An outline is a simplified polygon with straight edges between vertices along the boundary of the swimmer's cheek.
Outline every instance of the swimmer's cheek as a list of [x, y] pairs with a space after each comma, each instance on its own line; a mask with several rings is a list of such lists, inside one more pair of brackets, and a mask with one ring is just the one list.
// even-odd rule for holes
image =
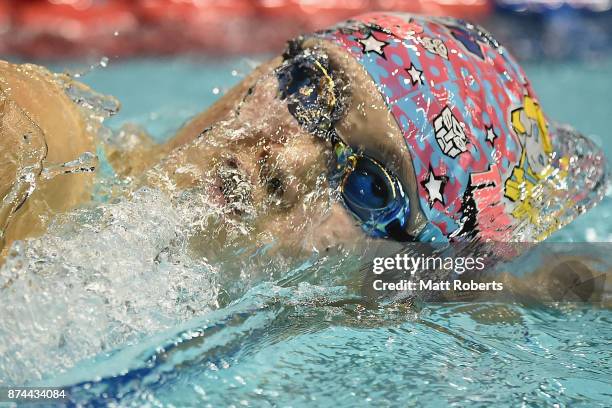
[[344, 250], [358, 250], [364, 247], [368, 242], [368, 238], [358, 225], [355, 220], [340, 203], [334, 203], [328, 213], [322, 217], [319, 223], [313, 223], [313, 227], [306, 233], [303, 242], [304, 250], [315, 250], [322, 254], [334, 254]]

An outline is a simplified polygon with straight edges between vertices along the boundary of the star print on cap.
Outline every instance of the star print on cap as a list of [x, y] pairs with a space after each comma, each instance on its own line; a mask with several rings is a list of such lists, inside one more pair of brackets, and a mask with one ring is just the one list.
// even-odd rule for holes
[[492, 144], [494, 144], [494, 142], [497, 137], [497, 135], [494, 130], [492, 126], [488, 126], [487, 128], [486, 126], [486, 140]]
[[440, 235], [452, 240], [473, 236], [502, 241], [515, 240], [515, 231], [521, 228], [529, 239], [538, 240], [550, 233], [557, 226], [539, 222], [539, 215], [546, 207], [545, 198], [537, 187], [545, 183], [561, 186], [568, 172], [568, 158], [554, 149], [556, 133], [551, 130], [525, 73], [510, 55], [487, 31], [476, 25], [461, 20], [396, 13], [373, 13], [359, 16], [316, 34], [317, 38], [334, 42], [355, 58], [372, 78], [395, 120], [399, 131], [404, 137], [414, 170], [420, 209], [430, 224], [439, 229]]
[[411, 64], [410, 68], [406, 69], [406, 71], [410, 76], [410, 80], [413, 86], [418, 84], [421, 85], [423, 84], [423, 71], [417, 69], [414, 65], [415, 64]]
[[426, 189], [429, 197], [430, 206], [434, 204], [437, 201], [444, 205], [444, 200], [443, 191], [445, 186], [448, 181], [448, 177], [444, 176], [436, 176], [431, 166], [429, 170], [429, 175], [427, 179], [421, 182], [422, 186]]
[[388, 45], [386, 42], [377, 40], [371, 33], [367, 38], [358, 40], [363, 48], [363, 52], [366, 53], [373, 52], [383, 57], [384, 59], [383, 48]]

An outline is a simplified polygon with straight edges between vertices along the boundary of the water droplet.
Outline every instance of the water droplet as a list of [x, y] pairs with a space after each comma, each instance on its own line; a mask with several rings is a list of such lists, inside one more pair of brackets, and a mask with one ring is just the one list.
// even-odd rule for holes
[[42, 174], [45, 179], [51, 179], [61, 174], [71, 174], [91, 172], [95, 170], [98, 160], [97, 156], [90, 152], [85, 152], [76, 159], [59, 165], [50, 165], [43, 170]]
[[586, 240], [589, 242], [594, 242], [597, 240], [598, 236], [598, 235], [595, 229], [591, 227], [586, 229]]

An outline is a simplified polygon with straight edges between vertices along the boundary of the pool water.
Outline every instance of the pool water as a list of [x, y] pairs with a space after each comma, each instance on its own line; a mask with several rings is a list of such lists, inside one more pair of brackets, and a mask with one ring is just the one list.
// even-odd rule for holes
[[[611, 367], [612, 314], [609, 309], [582, 304], [465, 303], [363, 306], [345, 288], [312, 284], [306, 278], [260, 283], [227, 306], [205, 312], [171, 327], [160, 325], [158, 330], [141, 337], [131, 337], [112, 351], [84, 359], [74, 367], [33, 383], [69, 386], [74, 402], [94, 406], [113, 402], [123, 406], [364, 406], [569, 406], [612, 406]], [[167, 140], [182, 123], [205, 108], [247, 73], [255, 62], [243, 59], [211, 62], [205, 60], [173, 59], [112, 62], [105, 68], [98, 67], [81, 78], [97, 90], [117, 97], [123, 105], [121, 113], [108, 122], [115, 129], [128, 122], [143, 126], [157, 141]], [[612, 116], [612, 60], [589, 63], [525, 66], [549, 118], [566, 122], [592, 137], [612, 158], [612, 141], [608, 122]], [[612, 201], [609, 193], [600, 205], [548, 239], [556, 241], [612, 242]]]

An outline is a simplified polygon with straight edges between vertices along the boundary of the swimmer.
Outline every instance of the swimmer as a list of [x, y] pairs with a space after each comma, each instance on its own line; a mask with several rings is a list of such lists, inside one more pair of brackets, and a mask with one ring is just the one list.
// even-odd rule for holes
[[[278, 251], [289, 255], [306, 252], [332, 253], [342, 248], [394, 252], [410, 242], [512, 241], [539, 242], [600, 200], [605, 189], [605, 160], [601, 152], [580, 135], [549, 123], [525, 74], [506, 50], [485, 29], [459, 20], [390, 13], [374, 13], [353, 18], [327, 30], [291, 40], [283, 54], [260, 66], [210, 108], [191, 120], [167, 144], [107, 155], [119, 175], [132, 179], [134, 187], [152, 186], [178, 201], [185, 192], [200, 193], [220, 208], [218, 225], [192, 240], [195, 253], [210, 257], [232, 244], [275, 243]], [[0, 170], [0, 192], [3, 198], [0, 217], [5, 249], [14, 241], [40, 234], [54, 215], [83, 204], [91, 193], [92, 173], [68, 174], [48, 179], [41, 177], [47, 164], [69, 162], [85, 151], [95, 151], [93, 135], [81, 113], [52, 76], [39, 68], [1, 63], [0, 68], [2, 95], [2, 137], [0, 150], [11, 159]], [[566, 148], [568, 137], [589, 147], [580, 157]]]

